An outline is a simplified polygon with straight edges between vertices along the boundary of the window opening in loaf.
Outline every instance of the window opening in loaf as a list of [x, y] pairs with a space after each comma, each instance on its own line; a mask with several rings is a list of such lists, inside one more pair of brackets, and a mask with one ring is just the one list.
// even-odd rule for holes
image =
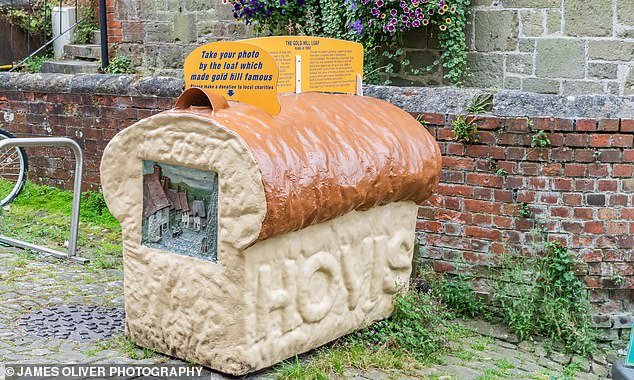
[[218, 174], [212, 171], [206, 171], [163, 163], [150, 160], [143, 160], [143, 198], [142, 245], [169, 252], [211, 261], [217, 261], [218, 201]]

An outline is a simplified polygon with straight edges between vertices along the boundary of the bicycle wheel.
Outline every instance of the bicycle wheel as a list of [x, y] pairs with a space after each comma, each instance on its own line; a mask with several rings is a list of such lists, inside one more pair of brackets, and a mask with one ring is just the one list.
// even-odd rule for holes
[[[22, 148], [12, 148], [0, 148], [0, 206], [4, 206], [13, 200], [20, 192], [26, 180], [26, 175], [28, 168], [28, 163], [26, 154]], [[16, 137], [10, 132], [0, 128], [0, 141], [6, 139]]]

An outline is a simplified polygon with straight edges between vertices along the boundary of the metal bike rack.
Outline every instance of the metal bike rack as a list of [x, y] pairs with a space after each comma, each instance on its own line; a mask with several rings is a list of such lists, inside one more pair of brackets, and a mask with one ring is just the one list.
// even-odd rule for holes
[[75, 157], [75, 170], [73, 192], [72, 211], [68, 252], [63, 252], [40, 246], [3, 236], [0, 236], [0, 241], [9, 245], [21, 248], [35, 251], [61, 258], [67, 258], [83, 264], [87, 263], [88, 259], [82, 258], [75, 256], [76, 252], [81, 196], [81, 188], [83, 169], [83, 156], [82, 151], [78, 143], [71, 139], [67, 138], [11, 138], [0, 141], [0, 149], [7, 147], [63, 147], [71, 149]]

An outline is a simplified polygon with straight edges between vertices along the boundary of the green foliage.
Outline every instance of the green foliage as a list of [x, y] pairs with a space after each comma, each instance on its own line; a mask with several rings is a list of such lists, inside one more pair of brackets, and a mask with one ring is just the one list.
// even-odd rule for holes
[[420, 123], [422, 126], [427, 127], [430, 125], [430, 122], [424, 120], [422, 114], [420, 114], [416, 117], [416, 121]]
[[531, 146], [533, 148], [544, 148], [550, 145], [552, 143], [551, 142], [548, 136], [544, 130], [540, 130], [538, 131], [532, 135]]
[[92, 41], [93, 32], [97, 29], [97, 25], [95, 22], [95, 17], [94, 10], [92, 6], [83, 6], [79, 8], [79, 12], [82, 18], [82, 21], [78, 23], [73, 32], [73, 42], [77, 44], [86, 44]]
[[[72, 199], [73, 195], [71, 191], [65, 191], [57, 188], [41, 185], [37, 185], [27, 181], [21, 193], [14, 200], [10, 206], [20, 206], [30, 208], [36, 210], [45, 210], [49, 212], [70, 216], [72, 209]], [[107, 208], [102, 194], [98, 192], [84, 192], [82, 195], [82, 203], [80, 213], [80, 220], [86, 222], [92, 223], [111, 228], [119, 228], [118, 221], [112, 216]], [[7, 191], [13, 184], [6, 181], [0, 181], [0, 191]]]
[[471, 114], [480, 114], [485, 113], [491, 111], [492, 107], [493, 94], [480, 94], [471, 98], [467, 107], [467, 112]]
[[118, 56], [110, 61], [109, 65], [106, 67], [105, 72], [111, 74], [135, 74], [135, 68], [130, 58], [126, 56]]
[[42, 71], [42, 67], [43, 63], [51, 59], [51, 55], [49, 54], [38, 56], [34, 56], [25, 61], [21, 66], [20, 69], [21, 72], [35, 73], [39, 73]]
[[499, 168], [498, 165], [497, 160], [492, 157], [493, 156], [488, 156], [486, 160], [488, 166], [491, 171], [493, 171], [496, 176], [502, 177], [506, 177], [508, 176], [508, 172], [503, 168]]
[[[365, 51], [365, 79], [367, 83], [379, 83], [378, 71], [384, 69], [388, 73], [393, 71], [393, 63], [388, 62], [383, 67], [379, 67], [382, 57], [393, 59], [416, 75], [424, 71], [430, 71], [440, 66], [443, 68], [444, 77], [450, 84], [461, 85], [466, 69], [468, 47], [466, 43], [465, 31], [470, 0], [404, 0], [400, 1], [382, 0], [348, 0], [342, 1], [320, 0], [230, 0], [234, 8], [234, 17], [248, 24], [253, 24], [258, 32], [269, 34], [279, 34], [283, 33], [318, 36], [345, 39], [363, 44]], [[411, 68], [406, 53], [402, 48], [405, 34], [410, 31], [430, 27], [433, 35], [437, 35], [442, 52], [438, 59], [428, 68]]]
[[532, 211], [529, 204], [525, 202], [521, 202], [523, 203], [520, 203], [517, 209], [517, 213], [522, 217], [527, 219], [532, 217], [533, 215]]
[[544, 255], [529, 258], [511, 257], [502, 267], [496, 285], [496, 298], [499, 303], [505, 322], [523, 339], [533, 335], [542, 335], [549, 338], [551, 342], [562, 344], [567, 352], [575, 352], [586, 356], [591, 354], [595, 346], [594, 340], [596, 333], [591, 327], [590, 306], [588, 295], [583, 282], [575, 273], [575, 267], [579, 262], [566, 247], [556, 242], [550, 242], [546, 244]]
[[478, 119], [473, 116], [461, 115], [457, 115], [456, 119], [452, 123], [452, 131], [454, 135], [455, 140], [468, 144], [480, 142], [480, 136], [477, 124]]
[[295, 358], [282, 363], [276, 367], [276, 379], [285, 380], [315, 380], [341, 378], [345, 375], [345, 368], [369, 369], [374, 368], [384, 371], [396, 368], [403, 373], [410, 373], [426, 364], [438, 359], [440, 354], [447, 349], [447, 342], [452, 335], [465, 334], [452, 326], [446, 326], [447, 311], [441, 306], [440, 302], [429, 293], [412, 290], [406, 293], [399, 293], [395, 300], [395, 311], [390, 318], [375, 323], [364, 329], [317, 350], [316, 354], [305, 361]]
[[46, 40], [52, 36], [52, 29], [51, 10], [57, 3], [53, 1], [40, 0], [38, 1], [29, 2], [29, 7], [25, 9], [22, 9], [6, 7], [0, 7], [0, 13], [4, 13], [9, 19], [12, 24], [15, 25], [24, 31], [29, 31], [33, 34], [40, 33], [46, 30], [47, 32]]
[[358, 332], [358, 337], [367, 343], [377, 348], [382, 347], [388, 347], [394, 350], [404, 352], [418, 359], [426, 359], [439, 351], [445, 342], [444, 336], [438, 333], [438, 327], [444, 324], [444, 312], [439, 302], [426, 293], [411, 291], [407, 293], [398, 295], [395, 301], [395, 311], [389, 319], [379, 321], [367, 328]]
[[435, 292], [441, 299], [444, 305], [460, 315], [471, 317], [481, 316], [488, 313], [487, 307], [483, 302], [476, 298], [476, 291], [473, 282], [474, 276], [462, 273], [446, 274], [443, 276], [428, 275], [428, 279]]

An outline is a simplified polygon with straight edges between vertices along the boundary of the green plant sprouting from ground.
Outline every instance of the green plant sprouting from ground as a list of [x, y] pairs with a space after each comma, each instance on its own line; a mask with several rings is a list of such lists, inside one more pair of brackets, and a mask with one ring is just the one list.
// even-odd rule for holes
[[491, 111], [492, 106], [493, 94], [480, 94], [473, 97], [470, 100], [466, 110], [470, 114], [482, 114]]
[[24, 72], [33, 73], [39, 73], [42, 71], [42, 67], [43, 63], [51, 59], [51, 54], [45, 54], [38, 56], [34, 56], [25, 61], [20, 67], [20, 71]]
[[109, 74], [135, 74], [135, 68], [130, 58], [126, 56], [118, 56], [110, 61], [108, 66], [106, 67], [105, 72]]
[[474, 286], [474, 276], [463, 272], [449, 273], [439, 276], [429, 272], [426, 276], [428, 281], [442, 301], [444, 305], [448, 306], [451, 310], [463, 316], [472, 317], [480, 316], [488, 314], [487, 306], [480, 300], [476, 296], [476, 290]]
[[373, 368], [384, 370], [389, 369], [396, 369], [405, 373], [411, 372], [425, 364], [436, 361], [442, 353], [447, 351], [447, 343], [453, 334], [461, 334], [454, 327], [446, 325], [447, 312], [431, 293], [413, 290], [398, 294], [395, 300], [395, 311], [390, 318], [375, 323], [366, 328], [319, 349], [308, 363], [295, 358], [278, 365], [276, 369], [276, 378], [281, 380], [318, 379], [329, 379], [342, 377], [346, 368], [368, 369]]
[[452, 123], [452, 131], [454, 135], [454, 139], [467, 144], [476, 143], [480, 141], [480, 135], [477, 124], [478, 118], [473, 116], [469, 116], [460, 114], [456, 116], [456, 119]]
[[365, 82], [370, 83], [379, 83], [378, 71], [392, 72], [394, 62], [382, 62], [385, 58], [399, 62], [401, 67], [407, 67], [411, 64], [403, 47], [404, 35], [410, 31], [426, 28], [433, 30], [431, 34], [438, 37], [442, 51], [439, 57], [427, 68], [409, 68], [414, 75], [442, 66], [445, 80], [453, 84], [461, 85], [466, 69], [468, 48], [465, 33], [470, 0], [402, 0], [398, 1], [382, 0], [353, 0], [339, 1], [317, 0], [285, 0], [281, 1], [259, 0], [230, 0], [233, 6], [235, 18], [255, 27], [256, 31], [267, 34], [296, 34], [345, 39], [362, 43], [365, 49]]
[[497, 267], [490, 267], [487, 277], [495, 290], [493, 299], [487, 304], [480, 302], [476, 299], [472, 277], [464, 274], [446, 274], [430, 283], [447, 306], [461, 315], [492, 317], [501, 318], [521, 340], [538, 335], [546, 337], [551, 345], [562, 345], [565, 352], [576, 353], [587, 356], [594, 351], [596, 332], [592, 329], [589, 298], [583, 282], [576, 273], [575, 269], [579, 262], [567, 247], [555, 242], [547, 242], [540, 253], [532, 256], [507, 253], [501, 257]]
[[539, 130], [532, 135], [531, 143], [531, 147], [534, 148], [544, 148], [550, 146], [551, 142], [548, 136], [544, 130]]

